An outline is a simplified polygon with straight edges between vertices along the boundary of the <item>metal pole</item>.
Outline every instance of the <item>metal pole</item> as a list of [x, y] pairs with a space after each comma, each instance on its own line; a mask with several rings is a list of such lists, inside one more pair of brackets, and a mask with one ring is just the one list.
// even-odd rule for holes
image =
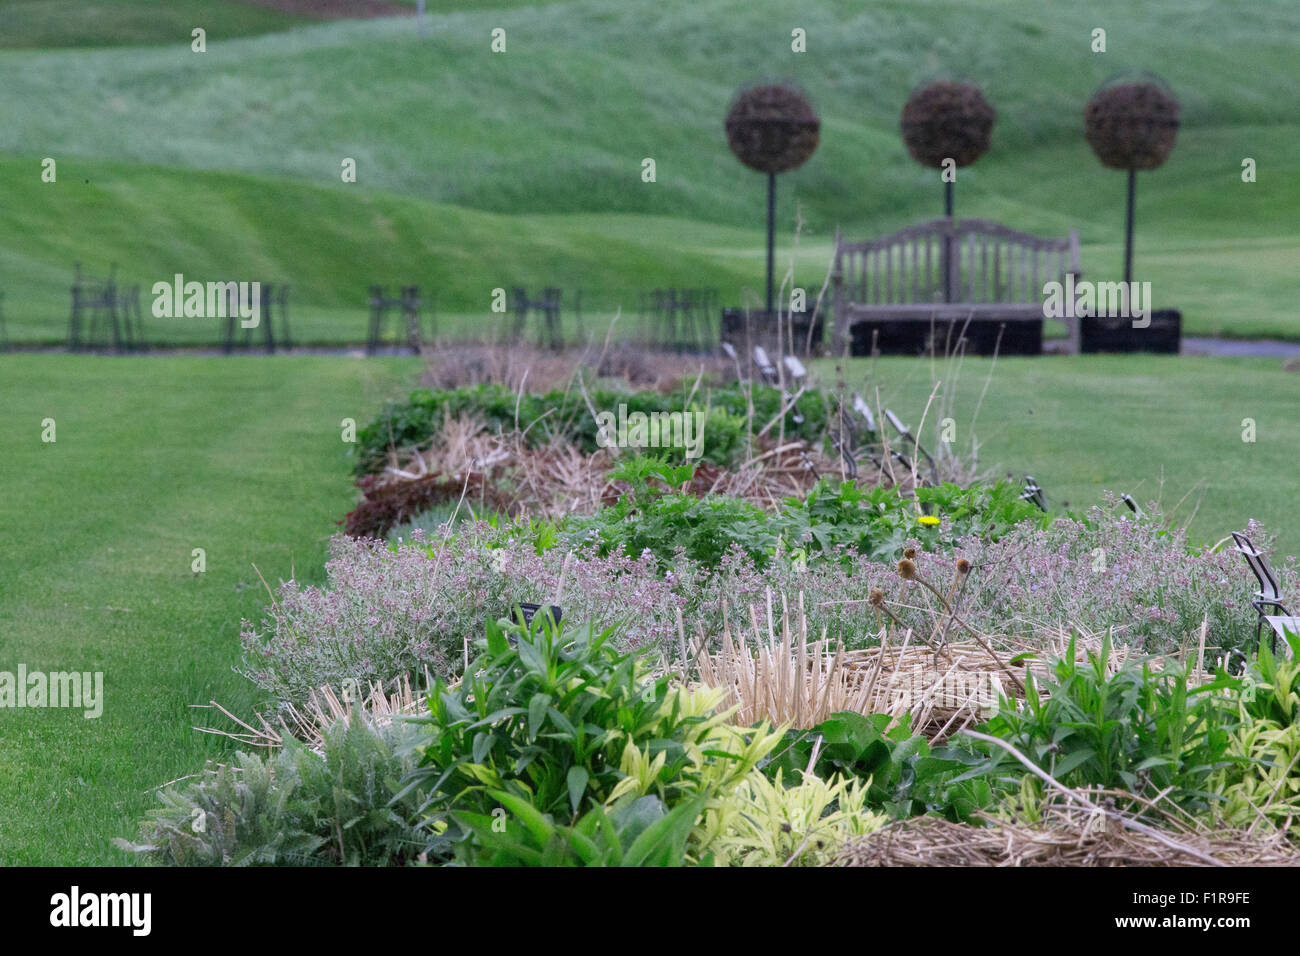
[[1127, 203], [1126, 236], [1124, 276], [1125, 284], [1131, 282], [1132, 276], [1132, 262], [1135, 209], [1136, 169], [1129, 169], [1128, 174]]
[[[951, 229], [946, 229], [943, 238], [941, 265], [943, 272], [944, 302], [952, 302], [953, 290], [951, 280], [951, 258], [953, 253]], [[944, 182], [945, 190], [945, 199], [944, 203], [945, 215], [951, 225], [954, 207], [954, 182], [950, 180]]]
[[417, 9], [418, 27], [421, 38], [426, 37], [425, 8], [425, 0], [418, 0]]
[[[952, 240], [951, 229], [945, 226], [941, 250], [941, 268], [943, 272], [942, 281], [945, 302], [951, 302], [953, 293], [951, 282], [951, 272]], [[944, 212], [950, 226], [952, 221], [954, 202], [954, 182], [945, 180], [944, 187]]]
[[766, 310], [769, 316], [773, 315], [774, 288], [774, 246], [776, 195], [776, 172], [769, 172], [768, 195], [768, 215], [767, 274], [766, 297]]

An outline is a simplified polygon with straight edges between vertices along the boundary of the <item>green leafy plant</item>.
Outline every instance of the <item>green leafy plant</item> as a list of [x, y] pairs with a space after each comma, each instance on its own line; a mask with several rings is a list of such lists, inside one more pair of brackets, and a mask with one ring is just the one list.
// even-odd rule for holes
[[502, 866], [681, 866], [687, 862], [687, 843], [709, 795], [703, 793], [669, 810], [658, 796], [649, 795], [621, 800], [608, 813], [602, 805], [591, 808], [575, 825], [558, 824], [551, 814], [542, 814], [526, 799], [504, 791], [489, 791], [487, 796], [500, 802], [503, 815], [491, 817], [469, 812], [456, 812], [453, 817], [470, 833], [480, 848], [473, 861], [479, 865]]
[[[1027, 675], [1024, 702], [1003, 699], [998, 714], [980, 729], [1007, 742], [1065, 786], [1114, 789], [1149, 797], [1160, 793], [1187, 809], [1204, 810], [1219, 799], [1214, 783], [1216, 775], [1238, 761], [1231, 752], [1233, 734], [1238, 722], [1229, 698], [1221, 692], [1241, 685], [1224, 673], [1210, 683], [1192, 687], [1185, 668], [1170, 660], [1157, 672], [1149, 662], [1127, 662], [1115, 669], [1110, 666], [1111, 647], [1107, 638], [1099, 652], [1089, 654], [1086, 665], [1076, 661], [1073, 639], [1066, 655], [1052, 664], [1052, 676], [1039, 682]], [[1012, 759], [1002, 748], [990, 747], [988, 759], [975, 774], [1003, 773]], [[1018, 763], [1011, 769], [1020, 776]]]
[[620, 553], [636, 559], [649, 550], [665, 568], [673, 565], [679, 550], [690, 560], [713, 569], [732, 546], [740, 549], [761, 568], [776, 549], [778, 537], [771, 527], [771, 516], [744, 500], [720, 495], [697, 496], [672, 490], [690, 480], [693, 470], [691, 465], [673, 466], [662, 458], [636, 457], [622, 464], [611, 477], [629, 483], [630, 489], [616, 502], [589, 516], [573, 516], [564, 523], [572, 547], [592, 546], [601, 557]]
[[[681, 804], [709, 795], [751, 770], [779, 738], [729, 727], [716, 711], [719, 692], [690, 693], [670, 686], [669, 676], [649, 677], [639, 656], [615, 651], [608, 642], [609, 632], [581, 631], [569, 638], [547, 615], [538, 615], [530, 628], [490, 621], [479, 655], [454, 689], [439, 682], [430, 695], [430, 714], [418, 721], [427, 736], [419, 748], [420, 762], [406, 784], [430, 791], [424, 808], [429, 826], [445, 826], [456, 857], [463, 862], [494, 861], [506, 848], [501, 839], [488, 840], [482, 828], [505, 813], [530, 832], [527, 838], [505, 826], [515, 853], [524, 847], [558, 860], [548, 847], [558, 834], [587, 833], [580, 823], [597, 807], [611, 814], [617, 831], [624, 797], [656, 796], [669, 816]], [[578, 860], [586, 850], [571, 849]]]
[[912, 732], [908, 717], [895, 723], [890, 715], [840, 713], [808, 730], [790, 731], [785, 745], [765, 768], [769, 776], [783, 774], [789, 779], [811, 767], [812, 774], [827, 780], [837, 775], [866, 782], [864, 808], [880, 812], [895, 820], [926, 814], [937, 814], [955, 822], [971, 822], [976, 812], [994, 805], [996, 781], [961, 779], [978, 760], [976, 755], [957, 746], [934, 749], [925, 738]]
[[[854, 482], [823, 478], [802, 498], [787, 498], [778, 513], [772, 515], [742, 500], [720, 495], [695, 496], [674, 490], [690, 478], [689, 466], [672, 466], [664, 459], [635, 457], [612, 476], [628, 482], [629, 488], [615, 503], [590, 516], [572, 516], [563, 523], [572, 545], [594, 544], [602, 556], [618, 552], [634, 558], [650, 550], [665, 568], [671, 566], [679, 549], [692, 560], [712, 570], [729, 550], [736, 547], [761, 569], [779, 552], [799, 555], [810, 565], [825, 559], [839, 560], [848, 567], [856, 554], [883, 561], [896, 561], [910, 540], [918, 540], [928, 551], [950, 551], [961, 537], [974, 533], [992, 541], [1023, 521], [1045, 526], [1050, 519], [1034, 506], [1019, 499], [1019, 491], [1005, 483], [963, 489], [951, 484], [918, 489], [916, 500], [889, 486], [863, 487]], [[929, 507], [935, 514], [922, 515], [921, 506]]]
[[768, 866], [818, 865], [831, 859], [845, 840], [870, 833], [884, 825], [888, 818], [867, 808], [869, 787], [859, 779], [837, 776], [825, 781], [813, 774], [801, 773], [796, 784], [787, 787], [780, 769], [771, 780], [761, 772], [751, 773], [706, 811], [696, 839], [708, 848], [718, 865]]
[[1232, 752], [1239, 760], [1221, 772], [1217, 781], [1223, 792], [1223, 804], [1218, 813], [1227, 822], [1236, 826], [1251, 826], [1261, 819], [1300, 831], [1300, 648], [1300, 637], [1289, 634], [1286, 638], [1292, 657], [1275, 656], [1268, 646], [1261, 646], [1257, 656], [1249, 662], [1237, 700], [1240, 723], [1232, 739]]
[[885, 561], [896, 560], [910, 539], [918, 540], [927, 551], [950, 551], [958, 540], [972, 533], [992, 542], [1016, 525], [1027, 522], [1045, 526], [1050, 518], [1028, 502], [1020, 500], [1018, 489], [1004, 482], [964, 489], [952, 483], [917, 488], [914, 500], [895, 488], [882, 486], [864, 488], [851, 481], [822, 478], [804, 498], [787, 498], [776, 523], [785, 541], [802, 543], [813, 554], [831, 555], [854, 553]]

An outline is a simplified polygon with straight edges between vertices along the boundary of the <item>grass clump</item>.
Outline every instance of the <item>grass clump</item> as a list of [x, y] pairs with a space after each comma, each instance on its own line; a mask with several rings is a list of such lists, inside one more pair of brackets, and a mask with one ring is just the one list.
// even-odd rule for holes
[[399, 784], [415, 763], [408, 750], [415, 737], [412, 727], [402, 721], [373, 722], [362, 713], [337, 720], [323, 731], [317, 752], [287, 736], [273, 755], [237, 752], [231, 765], [213, 764], [180, 787], [169, 786], [159, 793], [160, 804], [141, 826], [141, 843], [117, 839], [114, 844], [153, 863], [180, 866], [322, 865], [400, 865], [416, 861], [425, 848], [425, 838], [413, 822], [422, 799], [417, 791], [399, 791]]

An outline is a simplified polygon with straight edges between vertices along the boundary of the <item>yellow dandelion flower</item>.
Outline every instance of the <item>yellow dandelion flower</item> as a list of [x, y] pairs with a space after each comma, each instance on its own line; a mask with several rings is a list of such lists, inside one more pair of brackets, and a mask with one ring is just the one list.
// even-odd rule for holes
[[940, 518], [932, 515], [923, 515], [918, 518], [919, 523], [930, 526], [939, 525], [940, 523]]

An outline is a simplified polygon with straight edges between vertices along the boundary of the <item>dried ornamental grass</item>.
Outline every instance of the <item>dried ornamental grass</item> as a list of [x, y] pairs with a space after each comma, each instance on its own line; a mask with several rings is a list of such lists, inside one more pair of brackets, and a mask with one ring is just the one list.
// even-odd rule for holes
[[1086, 139], [1103, 164], [1114, 169], [1152, 170], [1164, 164], [1174, 146], [1180, 121], [1179, 102], [1162, 82], [1152, 78], [1140, 81], [1128, 81], [1106, 86], [1096, 92], [1086, 106], [1084, 115]]
[[[744, 726], [764, 721], [807, 729], [840, 712], [887, 714], [897, 720], [910, 713], [915, 731], [937, 742], [994, 716], [1002, 699], [1023, 700], [1026, 673], [1033, 675], [1042, 695], [1042, 680], [1050, 676], [1051, 662], [1073, 652], [1076, 663], [1084, 664], [1102, 649], [1102, 638], [1075, 630], [1042, 635], [1037, 645], [1013, 645], [1008, 653], [997, 653], [985, 640], [926, 644], [909, 628], [891, 642], [890, 628], [881, 628], [878, 647], [846, 652], [838, 641], [833, 649], [825, 638], [810, 642], [801, 592], [796, 624], [783, 597], [779, 628], [774, 618], [772, 593], [767, 592], [765, 621], [761, 623], [758, 609], [750, 606], [750, 628], [732, 631], [723, 608], [724, 627], [719, 649], [712, 653], [702, 634], [691, 659], [681, 638], [684, 673], [698, 672], [700, 684], [727, 690], [726, 706], [739, 708], [734, 719]], [[1129, 648], [1113, 648], [1105, 664], [1112, 675], [1136, 657]], [[1211, 679], [1199, 661], [1188, 679], [1194, 686]], [[1147, 664], [1158, 672], [1165, 666], [1166, 658], [1146, 657]]]
[[[695, 659], [700, 685], [727, 690], [723, 706], [740, 708], [732, 720], [745, 727], [767, 720], [777, 726], [789, 723], [792, 727], [807, 728], [819, 723], [834, 713], [865, 708], [871, 699], [867, 688], [843, 667], [844, 653], [841, 646], [830, 654], [825, 638], [810, 645], [806, 631], [802, 629], [796, 640], [790, 628], [788, 615], [783, 615], [781, 637], [774, 634], [769, 593], [766, 634], [760, 626], [755, 610], [751, 608], [753, 653], [744, 630], [739, 631], [739, 643], [734, 642], [730, 627], [725, 626], [721, 649], [714, 655], [701, 646]], [[690, 673], [689, 661], [683, 661], [683, 671]], [[799, 623], [807, 624], [803, 614]]]
[[739, 707], [735, 719], [746, 726], [763, 720], [807, 729], [840, 712], [889, 714], [896, 719], [910, 713], [917, 730], [937, 740], [990, 715], [1004, 691], [996, 660], [985, 649], [973, 644], [951, 644], [937, 654], [919, 643], [913, 643], [910, 630], [899, 647], [880, 646], [867, 651], [847, 652], [838, 643], [833, 651], [824, 637], [810, 644], [801, 600], [796, 634], [784, 597], [779, 636], [773, 618], [771, 593], [768, 593], [766, 627], [760, 625], [757, 609], [750, 608], [750, 631], [740, 630], [734, 639], [730, 626], [725, 626], [719, 651], [711, 653], [701, 640], [694, 661], [702, 685], [727, 689], [726, 705]]
[[941, 168], [944, 160], [951, 158], [958, 167], [970, 166], [989, 149], [996, 112], [976, 85], [960, 81], [938, 81], [919, 88], [913, 92], [905, 104], [900, 121], [902, 136], [912, 158], [926, 167]]
[[[372, 682], [364, 695], [355, 681], [337, 689], [326, 684], [312, 692], [307, 703], [299, 707], [289, 703], [273, 725], [261, 712], [254, 715], [255, 725], [239, 718], [215, 701], [192, 707], [215, 710], [242, 729], [232, 730], [195, 726], [196, 731], [228, 737], [243, 745], [271, 749], [282, 746], [287, 735], [293, 737], [318, 754], [324, 754], [324, 732], [340, 720], [347, 722], [360, 718], [373, 726], [382, 727], [403, 716], [413, 716], [422, 712], [427, 704], [425, 695], [413, 687], [408, 674], [396, 683], [396, 688], [390, 693], [378, 682]], [[425, 672], [425, 686], [433, 686], [433, 678]]]

